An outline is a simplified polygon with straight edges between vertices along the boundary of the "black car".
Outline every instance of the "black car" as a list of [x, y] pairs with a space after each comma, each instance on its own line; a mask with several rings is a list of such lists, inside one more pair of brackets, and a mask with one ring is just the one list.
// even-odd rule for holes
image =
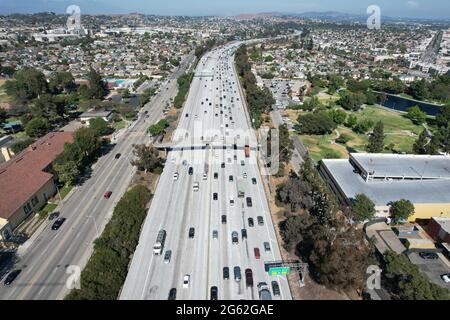
[[433, 260], [438, 259], [438, 255], [436, 253], [432, 252], [419, 252], [419, 256], [424, 259], [429, 260]]
[[264, 225], [264, 221], [262, 216], [259, 216], [257, 217], [258, 225]]
[[257, 183], [257, 182], [256, 178], [252, 178], [252, 184], [256, 185]]
[[232, 182], [233, 181], [233, 177], [231, 174], [229, 177], [229, 181]]
[[168, 300], [176, 300], [176, 290], [177, 292], [176, 288], [172, 288], [169, 292]]
[[225, 162], [224, 162], [222, 163], [221, 164], [221, 168], [225, 168]]
[[242, 239], [247, 239], [247, 230], [246, 229], [242, 229], [241, 232]]
[[194, 238], [195, 232], [195, 228], [191, 227], [189, 230], [189, 238]]
[[213, 200], [218, 200], [218, 194], [217, 193], [213, 193]]
[[253, 218], [248, 218], [248, 223], [249, 227], [254, 227], [254, 222]]
[[189, 167], [188, 172], [189, 175], [193, 175], [193, 167]]
[[190, 114], [186, 113], [185, 117], [188, 117], [189, 115]]
[[248, 207], [252, 207], [252, 200], [249, 196], [248, 198], [247, 196], [246, 201]]
[[121, 155], [121, 153], [117, 153], [115, 156], [115, 159], [119, 159]]
[[18, 270], [13, 270], [13, 271], [9, 273], [4, 282], [4, 285], [10, 285], [17, 277], [21, 272], [23, 270], [19, 269], [16, 269]]
[[211, 300], [217, 300], [218, 298], [218, 288], [216, 286], [212, 286], [211, 289], [211, 297], [210, 295]]
[[218, 179], [218, 174], [216, 171], [214, 174], [214, 179]]
[[53, 224], [51, 228], [53, 230], [58, 230], [64, 222], [67, 219], [62, 217], [63, 218], [58, 218]]
[[229, 278], [229, 269], [228, 267], [224, 267], [223, 270], [223, 278], [224, 280], [228, 280]]
[[272, 289], [274, 296], [278, 296], [280, 295], [280, 291], [279, 286], [277, 282], [278, 281], [273, 281], [271, 282], [272, 288]]
[[48, 217], [49, 220], [52, 220], [58, 217], [60, 213], [61, 212], [55, 211], [57, 212], [50, 213]]
[[227, 219], [226, 215], [222, 215], [221, 220], [222, 224], [226, 224], [227, 223]]

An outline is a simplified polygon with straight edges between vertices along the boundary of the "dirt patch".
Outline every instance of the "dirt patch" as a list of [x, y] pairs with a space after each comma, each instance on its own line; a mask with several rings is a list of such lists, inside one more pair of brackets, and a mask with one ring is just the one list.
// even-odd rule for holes
[[146, 187], [153, 193], [156, 191], [156, 187], [160, 176], [156, 174], [149, 172], [140, 171], [136, 171], [128, 188], [128, 190], [132, 189], [134, 186], [139, 185], [143, 185]]

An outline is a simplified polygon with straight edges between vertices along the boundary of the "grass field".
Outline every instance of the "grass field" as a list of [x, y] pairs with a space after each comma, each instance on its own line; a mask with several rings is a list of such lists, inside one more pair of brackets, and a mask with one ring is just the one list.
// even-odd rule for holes
[[6, 81], [7, 80], [1, 79], [0, 80], [0, 103], [7, 103], [12, 101], [11, 97], [7, 95], [3, 86]]
[[[375, 123], [381, 120], [384, 124], [385, 139], [386, 153], [392, 152], [388, 146], [393, 146], [394, 151], [409, 153], [412, 151], [412, 147], [418, 136], [423, 129], [423, 127], [414, 124], [400, 113], [375, 106], [368, 106], [360, 112], [352, 112], [359, 120], [366, 119], [371, 120]], [[305, 146], [309, 151], [313, 159], [317, 161], [326, 158], [348, 158], [348, 152], [365, 152], [368, 141], [368, 135], [364, 134], [357, 134], [350, 129], [340, 125], [336, 130], [340, 135], [344, 134], [352, 138], [344, 145], [334, 143], [337, 136], [336, 132], [324, 136], [302, 135], [300, 136]], [[303, 113], [301, 112], [289, 110], [285, 112], [296, 124], [297, 117]]]

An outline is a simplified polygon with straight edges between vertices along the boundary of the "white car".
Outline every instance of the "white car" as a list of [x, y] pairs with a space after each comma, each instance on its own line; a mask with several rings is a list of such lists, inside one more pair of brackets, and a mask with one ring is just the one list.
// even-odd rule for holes
[[445, 283], [450, 283], [450, 273], [445, 273], [447, 274], [443, 274], [442, 273], [441, 278]]
[[233, 197], [230, 197], [230, 206], [234, 206], [234, 201]]
[[177, 172], [175, 172], [173, 176], [173, 180], [176, 180], [174, 181], [178, 180], [179, 176], [179, 173]]
[[247, 174], [245, 171], [243, 174], [243, 178], [246, 179], [247, 178]]
[[183, 288], [189, 288], [190, 282], [190, 275], [186, 274], [183, 279]]

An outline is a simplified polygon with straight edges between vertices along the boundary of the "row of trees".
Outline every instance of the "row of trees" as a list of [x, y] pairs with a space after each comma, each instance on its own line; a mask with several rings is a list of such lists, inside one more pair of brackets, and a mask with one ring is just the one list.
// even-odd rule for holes
[[190, 73], [185, 73], [178, 78], [177, 80], [178, 88], [178, 92], [174, 99], [174, 106], [177, 108], [181, 108], [183, 105], [190, 87], [190, 85], [194, 75], [191, 71]]
[[149, 190], [141, 185], [139, 185], [126, 192], [116, 206], [110, 221], [106, 226], [101, 236], [95, 241], [93, 254], [81, 274], [81, 288], [72, 290], [65, 299], [70, 300], [116, 300], [126, 277], [131, 256], [134, 252], [139, 239], [141, 227], [146, 215], [146, 206], [152, 196]]
[[256, 84], [256, 79], [251, 69], [251, 64], [247, 52], [247, 47], [244, 44], [237, 49], [235, 57], [235, 63], [237, 71], [246, 94], [247, 107], [254, 127], [259, 128], [262, 123], [262, 113], [270, 111], [275, 101], [270, 90], [266, 87], [262, 88], [258, 88]]

